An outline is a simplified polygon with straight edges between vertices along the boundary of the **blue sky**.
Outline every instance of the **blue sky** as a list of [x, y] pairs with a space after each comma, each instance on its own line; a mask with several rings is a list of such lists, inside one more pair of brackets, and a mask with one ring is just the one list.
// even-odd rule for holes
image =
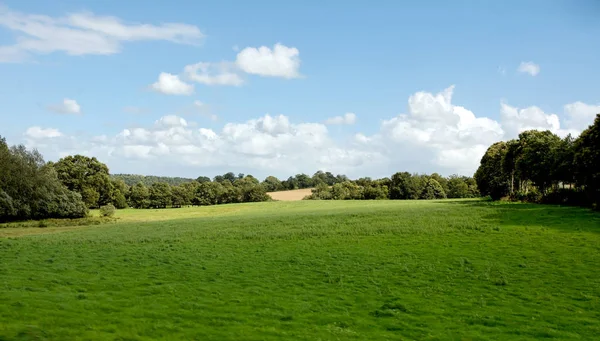
[[[74, 152], [94, 156], [108, 164], [112, 172], [186, 176], [213, 175], [230, 170], [262, 176], [273, 174], [280, 177], [323, 169], [355, 176], [386, 176], [398, 171], [472, 174], [489, 143], [515, 137], [522, 129], [549, 129], [560, 135], [577, 134], [593, 121], [594, 112], [600, 112], [599, 65], [600, 6], [594, 1], [384, 1], [377, 4], [334, 1], [279, 2], [271, 1], [168, 2], [136, 1], [62, 1], [0, 1], [0, 86], [0, 133], [11, 144], [22, 143], [39, 149], [49, 161]], [[202, 63], [210, 72], [204, 75], [198, 64]]]

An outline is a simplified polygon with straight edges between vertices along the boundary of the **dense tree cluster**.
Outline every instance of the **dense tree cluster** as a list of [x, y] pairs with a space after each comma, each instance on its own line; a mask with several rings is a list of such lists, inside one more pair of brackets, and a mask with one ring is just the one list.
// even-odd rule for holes
[[494, 199], [506, 197], [516, 200], [539, 202], [569, 204], [598, 207], [600, 203], [600, 114], [598, 114], [593, 124], [584, 131], [576, 140], [569, 136], [561, 138], [549, 131], [530, 130], [522, 132], [517, 139], [504, 142], [497, 142], [490, 146], [482, 158], [475, 176], [477, 184], [483, 195], [488, 195]]
[[311, 200], [373, 200], [390, 199], [395, 200], [461, 198], [474, 198], [480, 195], [474, 179], [455, 175], [446, 178], [436, 173], [430, 175], [418, 174], [413, 174], [406, 172], [397, 172], [392, 177], [375, 180], [368, 178], [362, 178], [354, 181], [346, 180], [330, 186], [325, 183], [320, 183], [312, 190], [312, 194], [305, 198]]
[[44, 162], [43, 157], [36, 151], [29, 151], [22, 145], [9, 147], [4, 138], [0, 137], [0, 222], [16, 220], [55, 218], [79, 218], [87, 215], [87, 209], [81, 195], [62, 184], [55, 169], [50, 165]]
[[150, 186], [155, 183], [162, 182], [175, 186], [194, 181], [195, 180], [190, 178], [174, 177], [159, 176], [128, 174], [111, 174], [110, 177], [114, 180], [122, 180], [127, 186], [132, 186], [140, 182], [146, 186]]

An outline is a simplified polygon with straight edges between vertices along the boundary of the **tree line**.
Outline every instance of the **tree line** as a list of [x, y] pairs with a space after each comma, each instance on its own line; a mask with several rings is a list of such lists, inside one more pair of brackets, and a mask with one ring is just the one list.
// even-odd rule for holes
[[119, 209], [130, 207], [142, 209], [151, 208], [181, 207], [191, 205], [213, 205], [231, 203], [256, 202], [271, 200], [267, 192], [309, 188], [313, 188], [312, 194], [305, 199], [336, 200], [419, 199], [462, 198], [480, 196], [473, 178], [456, 176], [445, 178], [436, 173], [427, 175], [399, 172], [388, 178], [374, 180], [367, 178], [352, 180], [344, 175], [318, 171], [312, 175], [300, 174], [281, 180], [274, 176], [268, 176], [262, 182], [253, 176], [230, 172], [210, 178], [202, 175], [195, 179], [143, 176], [124, 174], [112, 176], [107, 166], [96, 158], [79, 155], [66, 156], [55, 162], [46, 162], [37, 150], [28, 151], [23, 145], [9, 147], [4, 139], [0, 137], [0, 221], [55, 218], [78, 218], [87, 216], [89, 210], [110, 206]]
[[132, 186], [140, 182], [147, 186], [150, 186], [155, 183], [162, 182], [166, 183], [170, 185], [179, 185], [190, 182], [195, 180], [191, 178], [176, 177], [160, 176], [145, 175], [131, 174], [111, 174], [110, 177], [115, 180], [122, 180], [127, 186]]
[[436, 173], [430, 175], [424, 174], [412, 174], [408, 172], [397, 172], [389, 178], [373, 179], [367, 177], [352, 181], [347, 180], [330, 185], [320, 182], [305, 199], [310, 200], [382, 200], [386, 199], [399, 200], [462, 198], [474, 198], [480, 196], [475, 180], [469, 177], [454, 175], [446, 178]]
[[549, 131], [528, 130], [520, 133], [517, 139], [494, 143], [486, 151], [475, 174], [475, 179], [482, 194], [487, 195], [496, 200], [503, 198], [533, 202], [598, 207], [600, 206], [600, 114], [598, 114], [593, 123], [575, 139], [570, 134], [563, 139]]

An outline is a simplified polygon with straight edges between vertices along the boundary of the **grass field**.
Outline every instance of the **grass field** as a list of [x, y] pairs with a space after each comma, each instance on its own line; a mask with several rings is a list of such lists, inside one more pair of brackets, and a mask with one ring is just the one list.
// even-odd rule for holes
[[118, 223], [90, 227], [52, 228], [0, 228], [0, 340], [451, 340], [595, 340], [600, 333], [600, 215], [582, 209], [551, 206], [449, 200], [445, 201], [316, 201], [276, 202], [162, 210], [121, 210]]

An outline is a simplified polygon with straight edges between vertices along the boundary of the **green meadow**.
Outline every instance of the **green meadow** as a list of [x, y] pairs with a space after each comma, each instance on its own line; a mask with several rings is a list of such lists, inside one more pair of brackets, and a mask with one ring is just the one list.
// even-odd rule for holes
[[115, 222], [91, 226], [0, 227], [0, 340], [538, 340], [595, 340], [600, 333], [600, 214], [580, 208], [470, 200], [440, 201], [318, 201], [272, 202], [156, 210], [118, 210]]

